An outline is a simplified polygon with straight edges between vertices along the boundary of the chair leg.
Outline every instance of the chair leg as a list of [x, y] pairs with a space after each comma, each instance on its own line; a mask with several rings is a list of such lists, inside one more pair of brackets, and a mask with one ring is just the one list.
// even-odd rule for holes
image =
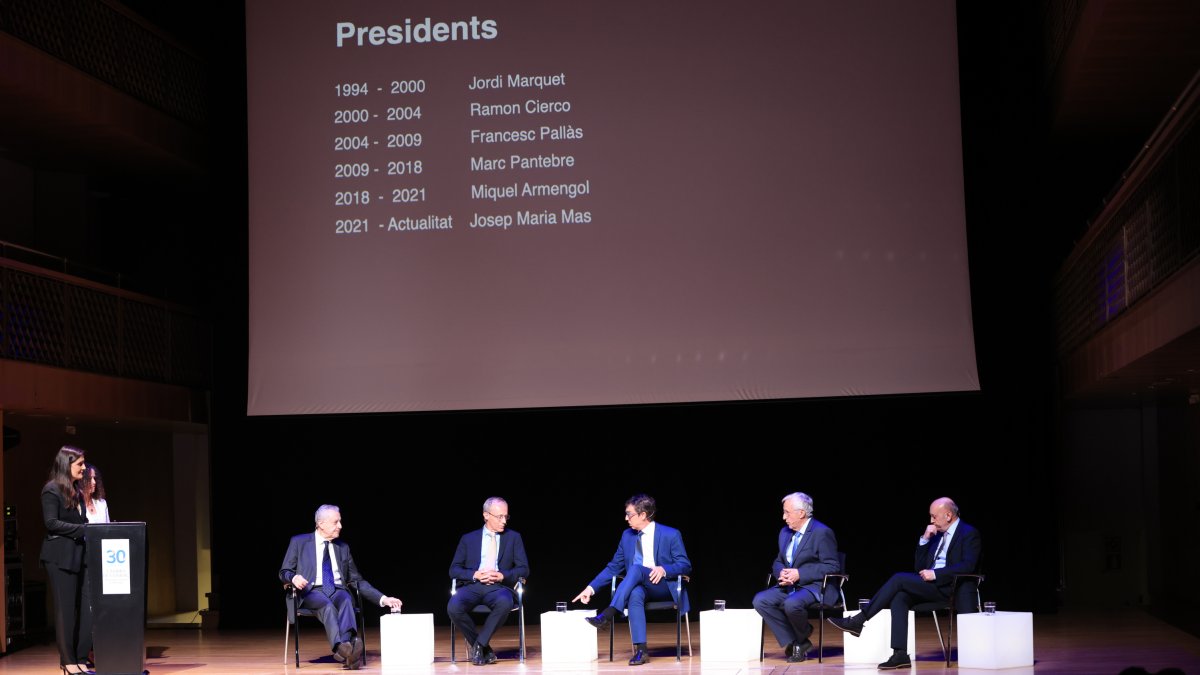
[[949, 624], [948, 631], [947, 648], [945, 652], [946, 660], [946, 665], [948, 668], [951, 664], [952, 651], [954, 647], [954, 611], [953, 604], [951, 604], [948, 614], [948, 618]]
[[367, 666], [367, 639], [365, 621], [364, 623], [363, 629], [360, 634], [360, 638], [362, 643], [361, 666]]
[[684, 618], [687, 628], [688, 641], [689, 651], [689, 655], [690, 659], [693, 655], [692, 648], [692, 639], [690, 629], [690, 619], [688, 615], [684, 613]]
[[945, 655], [947, 650], [946, 645], [943, 639], [942, 634], [940, 630], [940, 624], [938, 620], [938, 614], [936, 610], [932, 612], [932, 613], [935, 624], [935, 629], [937, 632], [939, 643]]
[[283, 664], [286, 666], [288, 662], [287, 654], [288, 644], [290, 640], [290, 623], [285, 619], [285, 638], [283, 650]]
[[614, 659], [615, 631], [615, 626], [616, 618], [613, 616], [612, 624], [609, 628], [609, 660], [611, 663]]
[[681, 656], [682, 652], [681, 643], [682, 633], [681, 629], [682, 625], [681, 618], [681, 613], [677, 608], [676, 625], [677, 632], [676, 641], [676, 660], [677, 662], [681, 661]]
[[295, 660], [296, 668], [300, 668], [299, 649], [299, 635], [300, 631], [298, 622], [294, 622], [295, 627], [296, 626], [297, 630], [293, 632], [294, 640], [294, 656]]
[[526, 658], [525, 625], [525, 619], [523, 603], [518, 611], [519, 617], [519, 653], [520, 663], [524, 663]]
[[825, 612], [822, 608], [819, 612], [818, 635], [818, 663], [823, 663], [823, 626], [825, 622]]
[[454, 663], [456, 662], [456, 629], [452, 621], [450, 628], [451, 636], [450, 647], [451, 645], [451, 662]]

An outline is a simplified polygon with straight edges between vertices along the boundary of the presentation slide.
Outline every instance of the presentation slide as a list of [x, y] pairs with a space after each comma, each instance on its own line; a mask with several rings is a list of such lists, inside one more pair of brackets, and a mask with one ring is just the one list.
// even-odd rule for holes
[[964, 204], [954, 0], [540, 1], [255, 0], [247, 3], [249, 199], [249, 415], [288, 415], [643, 404], [969, 391], [979, 389], [972, 331]]

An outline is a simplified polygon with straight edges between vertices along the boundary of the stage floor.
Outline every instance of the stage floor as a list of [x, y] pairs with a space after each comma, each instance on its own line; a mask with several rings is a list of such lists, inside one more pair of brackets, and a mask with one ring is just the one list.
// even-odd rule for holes
[[[1141, 666], [1151, 673], [1171, 666], [1200, 675], [1200, 639], [1172, 627], [1138, 610], [1106, 613], [1041, 615], [1034, 616], [1034, 641], [1035, 667], [990, 671], [952, 668], [957, 673], [1117, 673], [1129, 666]], [[716, 675], [822, 672], [877, 672], [873, 666], [845, 665], [841, 653], [842, 635], [833, 628], [826, 633], [827, 656], [821, 665], [814, 658], [802, 664], [787, 664], [772, 639], [765, 662], [707, 664], [703, 661], [697, 624], [692, 626], [695, 654], [678, 663], [674, 659], [674, 624], [651, 624], [651, 663], [635, 668], [627, 666], [629, 639], [625, 624], [618, 624], [616, 662], [607, 661], [607, 635], [601, 634], [600, 660], [588, 666], [542, 665], [538, 625], [528, 626], [527, 664], [516, 662], [517, 636], [515, 626], [506, 626], [492, 643], [502, 660], [491, 666], [477, 667], [464, 660], [460, 639], [458, 664], [450, 663], [449, 627], [437, 627], [436, 662], [427, 668], [381, 669], [377, 629], [368, 634], [369, 663], [362, 673], [435, 673], [478, 672], [496, 675], [507, 673], [607, 673], [632, 670], [642, 675], [665, 672]], [[301, 640], [301, 668], [283, 664], [283, 625], [277, 630], [203, 632], [195, 629], [154, 629], [147, 631], [148, 669], [152, 675], [245, 675], [303, 673], [314, 675], [346, 672], [328, 656], [318, 623], [305, 620]], [[57, 673], [57, 654], [51, 643], [16, 650], [0, 658], [0, 674]], [[922, 618], [917, 623], [918, 658], [914, 669], [930, 673], [947, 672], [931, 620]], [[290, 643], [287, 658], [293, 658]]]

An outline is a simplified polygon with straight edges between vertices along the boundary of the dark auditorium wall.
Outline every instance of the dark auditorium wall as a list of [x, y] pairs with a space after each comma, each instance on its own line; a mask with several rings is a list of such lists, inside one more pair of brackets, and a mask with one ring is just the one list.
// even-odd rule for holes
[[1200, 633], [1200, 623], [1184, 609], [1200, 602], [1200, 591], [1192, 583], [1182, 583], [1200, 563], [1200, 540], [1195, 536], [1200, 504], [1200, 406], [1181, 398], [1166, 397], [1138, 405], [1075, 405], [1062, 413], [1063, 436], [1060, 473], [1071, 479], [1062, 481], [1055, 500], [1061, 528], [1066, 534], [1063, 544], [1063, 599], [1073, 607], [1106, 608], [1145, 606], [1195, 633]]

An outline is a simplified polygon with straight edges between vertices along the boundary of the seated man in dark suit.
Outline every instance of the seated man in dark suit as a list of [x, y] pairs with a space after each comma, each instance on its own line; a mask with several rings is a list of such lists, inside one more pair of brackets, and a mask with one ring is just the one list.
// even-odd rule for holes
[[912, 667], [907, 653], [908, 613], [912, 606], [919, 603], [949, 600], [954, 575], [975, 573], [981, 553], [981, 537], [977, 530], [959, 519], [957, 506], [950, 498], [940, 498], [930, 505], [930, 523], [920, 538], [915, 555], [915, 573], [896, 573], [873, 596], [867, 609], [853, 617], [827, 619], [831, 624], [858, 637], [866, 622], [885, 608], [891, 609], [891, 638], [892, 656], [878, 667], [886, 670]]
[[615, 575], [624, 574], [624, 579], [619, 583], [609, 606], [587, 621], [597, 628], [607, 626], [619, 612], [627, 610], [634, 650], [628, 665], [641, 665], [647, 662], [645, 601], [674, 600], [685, 614], [689, 610], [686, 591], [679, 597], [674, 583], [659, 583], [665, 579], [671, 581], [692, 571], [679, 530], [654, 522], [656, 501], [648, 495], [640, 494], [632, 497], [625, 503], [625, 518], [630, 528], [623, 533], [613, 559], [573, 600], [588, 603], [596, 589], [608, 585]]
[[[457, 580], [457, 590], [448, 603], [447, 610], [452, 621], [472, 647], [472, 662], [477, 666], [496, 662], [496, 657], [489, 643], [494, 632], [506, 619], [515, 602], [513, 587], [519, 579], [529, 576], [529, 568], [521, 534], [506, 528], [509, 517], [508, 504], [502, 497], [490, 497], [483, 504], [484, 527], [462, 535], [449, 570], [450, 578]], [[482, 603], [491, 609], [481, 630], [477, 632], [469, 611]]]
[[324, 626], [336, 660], [345, 662], [350, 669], [358, 669], [363, 648], [362, 640], [358, 637], [351, 596], [346, 589], [350, 584], [357, 585], [360, 594], [370, 602], [396, 610], [400, 609], [402, 602], [397, 598], [385, 596], [360, 576], [347, 543], [338, 540], [342, 526], [339, 507], [331, 505], [322, 505], [315, 513], [316, 532], [296, 535], [291, 540], [278, 577], [285, 583], [290, 583], [300, 595], [300, 608], [313, 609]]
[[836, 539], [832, 529], [811, 518], [813, 511], [812, 497], [798, 491], [783, 498], [783, 518], [787, 525], [780, 531], [778, 539], [779, 553], [772, 566], [777, 585], [755, 595], [753, 605], [772, 631], [790, 663], [802, 662], [813, 645], [809, 639], [812, 629], [808, 619], [808, 607], [823, 602], [833, 605], [837, 599], [837, 585], [831, 584], [823, 591], [831, 597], [824, 597], [822, 588], [825, 575], [840, 572]]

